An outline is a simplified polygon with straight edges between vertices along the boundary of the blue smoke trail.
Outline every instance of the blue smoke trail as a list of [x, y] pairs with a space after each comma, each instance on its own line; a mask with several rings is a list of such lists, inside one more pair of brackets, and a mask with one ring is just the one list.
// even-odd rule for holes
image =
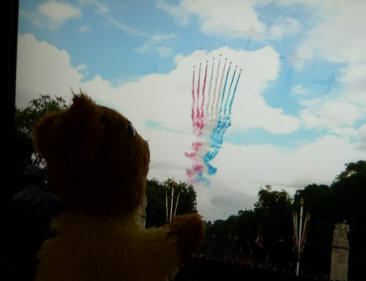
[[236, 73], [237, 66], [235, 66], [235, 68], [231, 81], [230, 85], [226, 99], [224, 107], [224, 115], [228, 114], [227, 113], [228, 105], [228, 103], [230, 96], [233, 83]]
[[237, 79], [236, 84], [234, 88], [233, 94], [229, 105], [229, 115], [231, 115], [233, 100], [234, 102], [235, 95], [237, 88], [238, 84], [241, 74], [242, 71], [241, 68]]
[[224, 115], [223, 112], [223, 104], [227, 81], [229, 73], [230, 66], [226, 75], [225, 84], [223, 90], [222, 97], [220, 103], [220, 109], [219, 116], [216, 127], [214, 129], [211, 135], [211, 149], [204, 155], [203, 159], [208, 169], [208, 174], [211, 175], [215, 174], [217, 172], [217, 168], [213, 167], [210, 163], [217, 155], [221, 148], [223, 144], [224, 135], [226, 131], [231, 125], [231, 113], [232, 107], [236, 92], [239, 79], [241, 74], [241, 69], [238, 76], [236, 82], [230, 101], [228, 108], [227, 105], [230, 97], [230, 93], [234, 78], [236, 69], [235, 70], [231, 82], [228, 95], [224, 106]]
[[223, 105], [223, 101], [225, 97], [225, 92], [227, 83], [230, 70], [231, 66], [231, 62], [230, 61], [229, 67], [227, 71], [224, 85], [222, 92], [222, 94], [220, 102], [220, 106], [219, 115], [223, 114], [222, 113]]
[[224, 100], [226, 99], [226, 88], [229, 75], [231, 67], [231, 62], [230, 62], [226, 75], [224, 85], [222, 91], [220, 102], [219, 110], [218, 115], [218, 119], [216, 127], [213, 131], [211, 135], [211, 140], [213, 145], [215, 143], [218, 136], [216, 135], [219, 133], [221, 126], [222, 128], [223, 109]]
[[204, 184], [207, 186], [211, 185], [210, 184], [210, 182], [208, 178], [204, 176], [202, 172], [198, 172], [195, 178], [194, 177], [194, 181], [203, 183]]

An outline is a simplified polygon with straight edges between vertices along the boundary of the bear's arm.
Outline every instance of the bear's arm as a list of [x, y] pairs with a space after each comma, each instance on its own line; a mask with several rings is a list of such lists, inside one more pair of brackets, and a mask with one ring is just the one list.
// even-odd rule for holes
[[169, 234], [169, 229], [165, 228], [150, 228], [152, 229], [147, 229], [135, 236], [135, 241], [131, 241], [131, 245], [127, 245], [127, 247], [131, 246], [131, 251], [126, 252], [134, 252], [128, 257], [130, 261], [126, 263], [132, 276], [124, 276], [126, 280], [143, 280], [154, 281], [152, 280], [160, 281], [173, 279], [175, 275], [179, 270], [179, 266], [181, 265], [181, 259], [177, 251], [177, 237], [171, 236]]
[[195, 252], [198, 251], [201, 246], [202, 245], [205, 233], [205, 226], [202, 220], [200, 215], [196, 214], [188, 214], [186, 215], [178, 216], [174, 218], [172, 223], [165, 226], [169, 228], [169, 237], [177, 237], [177, 251], [181, 259], [182, 263], [185, 263], [190, 256]]
[[167, 280], [172, 279], [179, 270], [180, 266], [185, 263], [192, 253], [198, 250], [202, 244], [205, 228], [200, 216], [196, 214], [180, 216], [175, 217], [172, 223], [159, 228], [153, 228], [144, 230], [139, 236], [136, 242], [137, 250], [136, 262], [131, 264], [135, 264], [140, 268], [135, 271], [137, 274], [130, 280]]

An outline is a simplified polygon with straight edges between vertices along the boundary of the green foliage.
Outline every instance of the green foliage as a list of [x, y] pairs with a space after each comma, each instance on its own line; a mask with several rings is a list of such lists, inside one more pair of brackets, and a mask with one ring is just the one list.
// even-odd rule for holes
[[263, 247], [266, 247], [268, 256], [270, 262], [277, 265], [284, 263], [285, 256], [291, 257], [292, 239], [292, 208], [289, 194], [283, 190], [281, 191], [272, 191], [270, 186], [266, 186], [266, 189], [261, 189], [258, 193], [258, 200], [255, 206], [254, 213], [256, 217], [258, 232], [258, 234], [262, 235]]
[[31, 131], [34, 126], [39, 120], [43, 115], [49, 112], [57, 112], [66, 108], [67, 105], [65, 100], [61, 97], [46, 95], [41, 94], [38, 98], [30, 101], [27, 107], [23, 108], [16, 108], [15, 117], [15, 125], [17, 130], [22, 132], [29, 136], [31, 135]]
[[[192, 185], [189, 185], [183, 182], [177, 183], [170, 179], [166, 180], [165, 182], [161, 182], [155, 179], [147, 180], [146, 197], [147, 195], [147, 205], [146, 212], [147, 216], [146, 225], [147, 227], [156, 226], [161, 226], [167, 222], [166, 215], [166, 196], [170, 201], [171, 193], [171, 188], [174, 183], [174, 202], [178, 201], [177, 200], [178, 195], [179, 193], [179, 199], [177, 208], [176, 215], [181, 215], [189, 213], [197, 213], [196, 204], [197, 206], [196, 197], [196, 193]], [[174, 203], [173, 212], [176, 204]]]
[[334, 214], [334, 200], [331, 188], [325, 185], [310, 184], [303, 189], [297, 191], [294, 198], [294, 208], [299, 211], [300, 207], [300, 199], [304, 198], [304, 212], [305, 214], [308, 210], [311, 215], [310, 224], [308, 232], [306, 245], [304, 249], [302, 265], [306, 272], [317, 275], [326, 274], [326, 268], [329, 272], [330, 266], [330, 259], [332, 236], [335, 221]]
[[25, 185], [23, 176], [25, 169], [28, 165], [40, 165], [42, 160], [34, 150], [32, 138], [32, 129], [41, 117], [48, 112], [56, 112], [66, 108], [66, 101], [60, 97], [52, 97], [48, 95], [40, 95], [39, 98], [31, 100], [26, 108], [16, 108], [15, 115], [15, 145], [16, 151], [15, 155], [16, 171], [16, 185], [18, 190], [22, 189]]
[[303, 263], [307, 272], [317, 274], [325, 274], [329, 271], [330, 265], [330, 256], [334, 225], [345, 220], [350, 224], [351, 231], [349, 237], [351, 248], [349, 270], [350, 276], [360, 276], [363, 267], [362, 262], [363, 258], [362, 254], [366, 249], [365, 245], [363, 241], [366, 236], [366, 206], [365, 202], [366, 194], [366, 161], [359, 161], [352, 163], [347, 163], [345, 170], [338, 175], [330, 186], [313, 184], [306, 186], [303, 190], [299, 190], [295, 196], [294, 205], [298, 207], [300, 198], [304, 198], [305, 202], [304, 208], [311, 213], [311, 222], [308, 235], [307, 244], [305, 250]]
[[350, 227], [349, 239], [351, 248], [350, 253], [350, 260], [349, 271], [351, 276], [364, 276], [364, 270], [365, 265], [364, 258], [364, 254], [366, 251], [365, 236], [366, 238], [366, 161], [358, 161], [358, 162], [346, 164], [346, 169], [336, 178], [331, 187], [334, 194], [335, 202], [334, 206], [336, 222], [340, 222], [345, 220], [349, 223]]
[[342, 180], [345, 180], [349, 178], [361, 177], [366, 175], [366, 161], [363, 161], [361, 160], [355, 163], [353, 162], [349, 163], [346, 163], [346, 169], [341, 174], [336, 177], [335, 183], [336, 183]]

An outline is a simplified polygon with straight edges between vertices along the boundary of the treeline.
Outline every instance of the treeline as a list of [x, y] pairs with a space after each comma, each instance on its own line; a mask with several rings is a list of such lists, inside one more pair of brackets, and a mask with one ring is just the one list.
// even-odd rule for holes
[[331, 250], [333, 236], [334, 224], [346, 221], [350, 226], [350, 232], [348, 236], [350, 244], [349, 271], [350, 279], [361, 280], [364, 276], [363, 270], [366, 265], [364, 255], [366, 248], [365, 244], [366, 230], [366, 161], [359, 161], [354, 163], [347, 163], [344, 171], [336, 177], [331, 185], [325, 185], [311, 184], [296, 192], [294, 198], [290, 198], [289, 194], [284, 191], [273, 191], [269, 185], [261, 189], [258, 194], [258, 200], [255, 204], [253, 210], [240, 210], [237, 215], [230, 216], [227, 220], [218, 220], [212, 223], [208, 223], [206, 241], [202, 252], [210, 256], [214, 256], [223, 259], [231, 259], [243, 260], [249, 263], [268, 265], [277, 270], [293, 272], [295, 268], [296, 258], [294, 248], [293, 211], [300, 211], [300, 199], [304, 198], [304, 213], [309, 212], [311, 216], [306, 242], [302, 259], [302, 272], [307, 275], [327, 278], [330, 272]]

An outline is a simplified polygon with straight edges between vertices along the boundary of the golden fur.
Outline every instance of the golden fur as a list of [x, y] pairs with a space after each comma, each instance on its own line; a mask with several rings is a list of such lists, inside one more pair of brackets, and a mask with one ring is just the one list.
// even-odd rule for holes
[[204, 233], [204, 225], [199, 215], [195, 214], [177, 217], [172, 223], [160, 228], [145, 229], [140, 217], [141, 209], [145, 202], [146, 177], [149, 165], [149, 147], [139, 134], [131, 134], [130, 122], [119, 113], [109, 108], [98, 105], [83, 93], [74, 96], [72, 105], [63, 112], [47, 114], [37, 125], [32, 133], [36, 149], [47, 161], [50, 181], [55, 191], [60, 197], [64, 206], [69, 211], [53, 221], [52, 226], [56, 233], [55, 237], [45, 242], [39, 254], [40, 260], [37, 281], [54, 280], [82, 281], [113, 280], [167, 280], [173, 276], [192, 253], [200, 247]]

